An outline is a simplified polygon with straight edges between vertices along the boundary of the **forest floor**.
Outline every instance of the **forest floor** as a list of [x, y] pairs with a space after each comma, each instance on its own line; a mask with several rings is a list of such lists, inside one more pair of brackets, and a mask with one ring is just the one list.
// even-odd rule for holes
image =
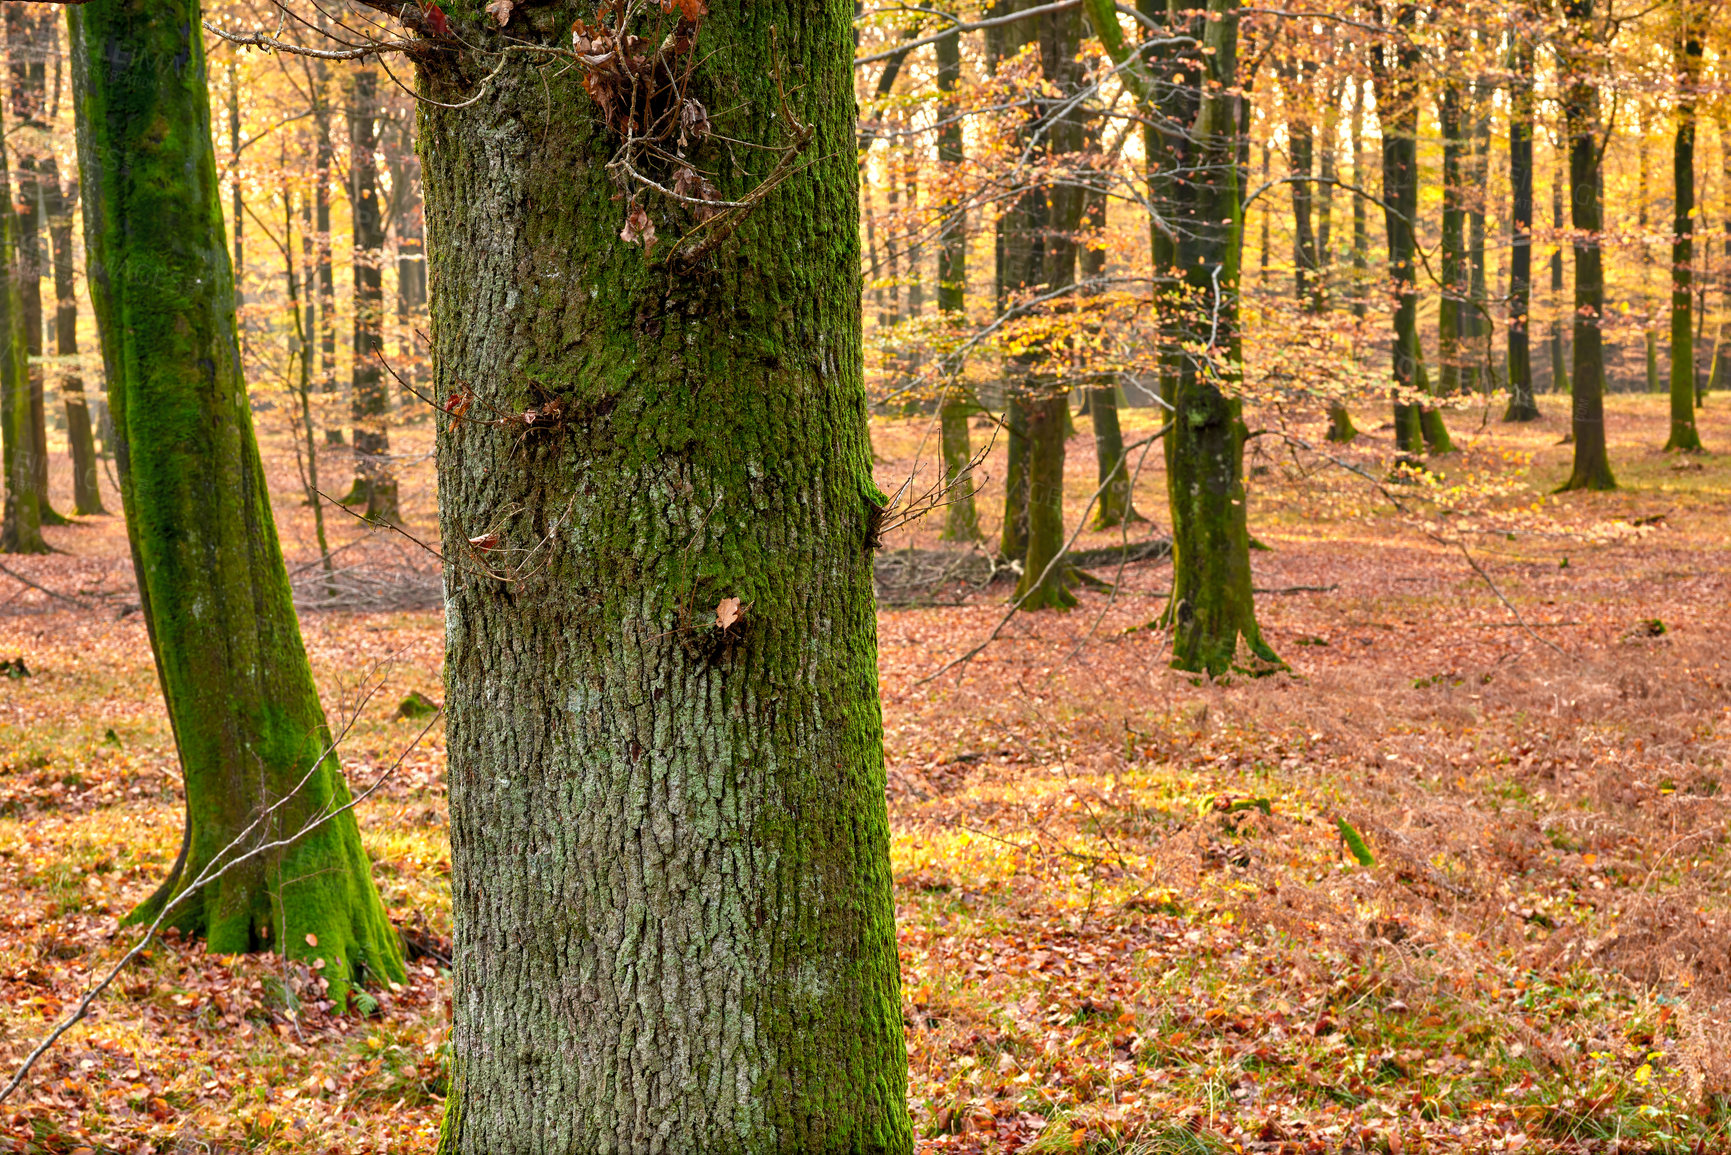
[[[1377, 491], [1338, 471], [1309, 475], [1271, 447], [1253, 452], [1251, 509], [1260, 622], [1290, 671], [1211, 683], [1170, 671], [1156, 618], [1171, 569], [1158, 560], [1095, 567], [1118, 591], [1085, 590], [1075, 612], [1019, 615], [973, 661], [932, 679], [1004, 619], [1008, 586], [953, 581], [880, 611], [880, 654], [912, 1111], [924, 1152], [1731, 1152], [1731, 799], [1722, 786], [1731, 716], [1731, 455], [1666, 456], [1663, 398], [1619, 396], [1610, 400], [1611, 451], [1623, 490], [1547, 501], [1535, 534], [1487, 537], [1398, 515]], [[441, 733], [436, 729], [360, 813], [385, 903], [422, 953], [373, 1016], [328, 1014], [308, 993], [308, 976], [267, 957], [213, 957], [194, 942], [163, 941], [126, 972], [0, 1111], [0, 1152], [432, 1151], [446, 1066], [450, 902]], [[77, 606], [0, 576], [0, 661], [22, 658], [29, 675], [0, 677], [0, 1075], [15, 1063], [132, 942], [116, 920], [152, 889], [175, 854], [181, 830], [176, 767], [118, 517], [49, 531], [59, 555], [0, 561]], [[341, 753], [352, 781], [369, 781], [400, 756], [419, 726], [392, 716], [410, 690], [440, 698], [441, 630], [437, 612], [305, 613], [302, 628], [333, 719], [352, 719]], [[1545, 397], [1545, 421], [1513, 428], [1473, 410], [1451, 417], [1464, 452], [1436, 464], [1445, 475], [1511, 480], [1522, 503], [1549, 492], [1567, 472], [1566, 401]], [[928, 420], [874, 421], [880, 485], [893, 491], [931, 435]], [[315, 557], [286, 445], [268, 444], [284, 541], [293, 561]], [[417, 536], [435, 533], [428, 463], [406, 466], [406, 515]], [[1071, 451], [1071, 516], [1080, 517], [1096, 469], [1085, 417]], [[1714, 396], [1701, 421], [1708, 446], [1731, 451], [1731, 401]], [[1160, 520], [1164, 480], [1156, 446], [1137, 485], [1137, 505]], [[935, 520], [895, 536], [884, 552], [938, 549]], [[1371, 467], [1389, 448], [1384, 427], [1342, 455]], [[355, 542], [365, 527], [331, 513], [333, 544]], [[1373, 865], [1347, 852], [1340, 822], [1361, 835]], [[1151, 411], [1126, 414], [1131, 439], [1156, 427]], [[1113, 545], [1117, 531], [1083, 534], [1077, 548]], [[424, 458], [425, 426], [397, 439]]]

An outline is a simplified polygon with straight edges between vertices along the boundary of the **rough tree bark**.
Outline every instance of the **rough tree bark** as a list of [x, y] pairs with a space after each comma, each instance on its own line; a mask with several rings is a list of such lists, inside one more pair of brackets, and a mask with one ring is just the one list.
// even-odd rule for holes
[[197, 0], [94, 0], [69, 10], [89, 283], [101, 337], [115, 431], [116, 462], [139, 591], [183, 772], [187, 820], [181, 856], [159, 890], [130, 916], [148, 920], [170, 903], [169, 924], [205, 937], [212, 952], [235, 953], [273, 947], [301, 960], [325, 959], [323, 973], [339, 1003], [357, 979], [399, 980], [405, 976], [396, 939], [379, 902], [352, 812], [345, 811], [283, 850], [259, 856], [182, 901], [183, 890], [270, 805], [285, 799], [272, 820], [240, 847], [291, 834], [350, 798], [330, 738], [300, 635], [252, 425], [239, 359], [230, 253], [225, 243]]
[[[710, 0], [693, 44], [691, 89], [721, 133], [768, 149], [690, 141], [687, 154], [729, 201], [759, 195], [730, 236], [608, 166], [623, 135], [586, 91], [584, 71], [531, 54], [427, 53], [418, 63], [422, 95], [451, 105], [467, 101], [490, 73], [484, 98], [459, 109], [422, 104], [420, 139], [429, 246], [441, 529], [447, 542], [446, 663], [455, 936], [454, 1067], [441, 1150], [450, 1153], [609, 1151], [905, 1153], [911, 1151], [877, 681], [871, 554], [883, 496], [872, 483], [862, 364], [851, 8], [844, 0]], [[464, 44], [569, 46], [573, 19], [596, 9], [574, 3], [517, 9], [503, 29], [473, 6], [449, 16]], [[645, 4], [633, 43], [678, 45], [677, 13]], [[476, 414], [537, 412], [535, 424], [481, 425], [455, 415], [473, 389]], [[798, 143], [796, 121], [812, 135], [766, 190], [780, 148]], [[634, 220], [657, 228], [655, 246], [629, 242], [620, 233]]]
[[1598, 31], [1594, 0], [1565, 0], [1566, 42], [1561, 50], [1563, 107], [1569, 146], [1570, 197], [1575, 263], [1572, 417], [1574, 457], [1571, 473], [1561, 488], [1603, 490], [1617, 488], [1609, 460], [1604, 419], [1604, 362], [1601, 321], [1604, 311], [1602, 168], [1603, 131], [1599, 78], [1593, 70]]

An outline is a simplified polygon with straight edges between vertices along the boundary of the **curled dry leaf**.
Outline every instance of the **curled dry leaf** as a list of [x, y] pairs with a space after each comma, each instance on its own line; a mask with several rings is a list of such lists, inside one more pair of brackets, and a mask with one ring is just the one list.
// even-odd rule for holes
[[446, 15], [437, 3], [426, 2], [422, 6], [422, 12], [435, 35], [440, 38], [450, 38], [452, 34], [448, 22]]
[[500, 27], [504, 27], [508, 23], [514, 7], [514, 0], [493, 0], [485, 6], [485, 11], [494, 17]]
[[[698, 201], [715, 201], [720, 199], [720, 191], [714, 184], [689, 167], [683, 167], [675, 174], [674, 189], [676, 195]], [[718, 213], [719, 209], [715, 205], [698, 203], [690, 206], [700, 222], [706, 221]]]
[[679, 144], [683, 149], [690, 141], [701, 142], [711, 134], [712, 128], [706, 107], [699, 101], [693, 98], [687, 98], [681, 107]]
[[626, 223], [620, 234], [621, 239], [628, 243], [637, 243], [640, 239], [646, 252], [653, 248], [656, 241], [656, 234], [653, 222], [641, 204], [633, 204], [627, 216]]
[[662, 8], [664, 12], [671, 12], [677, 8], [683, 19], [696, 24], [707, 12], [705, 0], [663, 0]]
[[459, 391], [451, 394], [447, 399], [443, 407], [444, 411], [451, 416], [460, 417], [466, 414], [472, 403], [473, 399], [472, 393], [465, 387]]
[[476, 549], [484, 551], [498, 549], [500, 542], [500, 535], [495, 531], [472, 537], [468, 539], [470, 545]]
[[730, 597], [720, 600], [716, 610], [716, 623], [719, 628], [725, 631], [740, 621], [743, 617], [744, 609], [741, 599], [737, 597]]

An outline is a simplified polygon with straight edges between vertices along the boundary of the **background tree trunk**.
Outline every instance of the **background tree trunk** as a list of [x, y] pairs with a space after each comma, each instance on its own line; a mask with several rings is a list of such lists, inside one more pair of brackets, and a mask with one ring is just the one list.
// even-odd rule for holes
[[[1032, 353], [1027, 381], [1028, 473], [1028, 542], [1016, 594], [1025, 610], [1072, 607], [1077, 600], [1068, 587], [1072, 574], [1061, 556], [1065, 542], [1063, 491], [1067, 439], [1073, 430], [1064, 365], [1044, 346]], [[1083, 21], [1079, 8], [1041, 16], [1038, 23], [1042, 73], [1051, 94], [1043, 100], [1038, 123], [1044, 135], [1043, 150], [1053, 165], [1076, 167], [1082, 157], [1083, 115], [1078, 108], [1066, 108], [1082, 80], [1079, 52]], [[1045, 202], [1040, 207], [1041, 225], [1031, 244], [1040, 250], [1038, 277], [1028, 276], [1022, 287], [1052, 293], [1074, 286], [1085, 194], [1074, 174], [1066, 178], [1031, 193]], [[1075, 310], [1073, 299], [1053, 304], [1053, 309]]]
[[[662, 236], [653, 251], [619, 239], [628, 208], [605, 166], [619, 146], [574, 69], [545, 69], [528, 53], [506, 58], [482, 101], [462, 109], [421, 107], [436, 386], [445, 401], [471, 387], [503, 412], [557, 403], [557, 417], [534, 431], [462, 423], [439, 413], [439, 497], [447, 560], [447, 689], [456, 976], [453, 1074], [442, 1151], [911, 1152], [879, 705], [870, 547], [882, 497], [872, 482], [861, 361], [858, 196], [849, 4], [803, 0], [708, 0], [691, 91], [729, 137], [780, 147], [789, 137], [778, 90], [814, 134], [798, 162], [730, 237], [692, 265], [668, 256], [692, 217], [654, 192], [632, 190]], [[690, 148], [730, 200], [756, 189], [777, 163], [772, 153], [711, 143]], [[421, 60], [421, 92], [448, 103], [472, 92], [493, 63], [441, 54]], [[544, 35], [520, 15], [500, 34], [489, 15], [450, 16], [465, 40]], [[540, 547], [534, 565], [506, 584], [477, 571], [514, 549]], [[652, 5], [634, 32], [660, 45], [676, 19]], [[569, 20], [545, 24], [548, 43], [569, 43]], [[498, 531], [499, 552], [462, 543]], [[718, 606], [744, 615], [723, 629]]]
[[1678, 92], [1673, 156], [1674, 216], [1671, 256], [1670, 374], [1670, 431], [1666, 450], [1699, 451], [1702, 447], [1694, 412], [1696, 386], [1694, 358], [1693, 275], [1693, 246], [1695, 195], [1696, 92], [1703, 51], [1700, 18], [1689, 0], [1678, 0], [1678, 28], [1675, 49]]
[[[41, 279], [46, 265], [41, 233], [45, 215], [44, 165], [53, 159], [46, 118], [46, 61], [54, 52], [54, 9], [12, 3], [5, 8], [10, 98], [14, 120], [12, 151], [18, 183], [16, 211], [23, 323], [29, 358], [43, 354]], [[50, 501], [44, 367], [39, 364], [27, 366], [32, 450], [29, 465], [43, 525], [68, 525], [68, 519], [54, 510]]]
[[170, 925], [204, 935], [212, 952], [235, 953], [273, 947], [301, 960], [320, 959], [339, 1005], [355, 979], [399, 980], [405, 977], [396, 938], [379, 901], [352, 811], [345, 811], [283, 850], [260, 856], [181, 902], [180, 893], [269, 806], [286, 799], [271, 822], [240, 847], [291, 834], [350, 798], [328, 732], [302, 643], [268, 497], [240, 366], [229, 250], [225, 245], [197, 0], [92, 0], [69, 11], [89, 280], [101, 337], [116, 438], [116, 461], [141, 602], [182, 767], [188, 817], [182, 855], [164, 885], [131, 916], [146, 920], [171, 903]]
[[1533, 47], [1521, 29], [1514, 31], [1510, 59], [1511, 111], [1510, 115], [1509, 160], [1512, 220], [1507, 343], [1510, 401], [1502, 420], [1512, 422], [1532, 421], [1540, 417], [1533, 389], [1530, 340], [1534, 162]]
[[1575, 278], [1574, 302], [1572, 428], [1575, 449], [1572, 472], [1561, 489], [1612, 489], [1617, 487], [1608, 457], [1603, 408], [1604, 372], [1602, 321], [1605, 299], [1602, 251], [1603, 222], [1601, 153], [1603, 132], [1597, 77], [1590, 72], [1596, 27], [1595, 0], [1567, 0], [1565, 11], [1571, 43], [1563, 50], [1563, 104], [1569, 141], [1571, 221], [1574, 232]]
[[[27, 346], [22, 322], [21, 265], [17, 242], [17, 224], [13, 212], [0, 210], [0, 457], [4, 470], [5, 489], [3, 514], [0, 518], [0, 553], [43, 554], [50, 550], [42, 534], [39, 498], [32, 461], [35, 449], [31, 420]], [[4, 117], [0, 118], [0, 206], [12, 204], [7, 150], [5, 146]]]
[[[978, 406], [961, 377], [959, 358], [950, 358], [944, 366], [940, 417], [947, 500], [942, 540], [972, 542], [981, 538], [974, 496], [973, 478], [964, 476], [973, 460], [969, 423]], [[945, 202], [945, 215], [939, 236], [938, 307], [959, 335], [966, 324], [967, 236], [965, 209], [952, 199]], [[935, 43], [940, 101], [938, 106], [937, 161], [952, 172], [962, 165], [964, 141], [960, 107], [953, 98], [961, 79], [960, 33], [949, 34]]]
[[390, 464], [388, 431], [390, 404], [380, 357], [383, 352], [382, 321], [382, 267], [385, 233], [377, 179], [378, 119], [377, 78], [369, 68], [354, 71], [347, 119], [350, 145], [350, 201], [352, 218], [353, 312], [351, 383], [351, 412], [356, 477], [344, 504], [364, 504], [368, 519], [400, 522], [397, 482]]
[[1382, 143], [1383, 193], [1390, 279], [1393, 285], [1393, 377], [1397, 392], [1394, 408], [1395, 439], [1398, 451], [1411, 454], [1423, 451], [1424, 439], [1420, 408], [1416, 400], [1416, 371], [1420, 349], [1417, 329], [1416, 236], [1418, 177], [1418, 85], [1419, 51], [1409, 37], [1415, 18], [1413, 4], [1396, 3], [1393, 22], [1403, 30], [1402, 38], [1392, 46], [1373, 48], [1372, 66]]

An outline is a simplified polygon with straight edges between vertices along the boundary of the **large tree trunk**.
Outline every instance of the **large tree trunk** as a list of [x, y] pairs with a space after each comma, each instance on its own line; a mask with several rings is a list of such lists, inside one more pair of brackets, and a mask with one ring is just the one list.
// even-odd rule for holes
[[[944, 362], [940, 419], [946, 490], [945, 522], [942, 540], [972, 542], [982, 537], [974, 498], [975, 483], [969, 474], [973, 453], [968, 422], [978, 407], [962, 377], [962, 359], [953, 356]], [[964, 207], [951, 198], [945, 204], [939, 240], [938, 307], [956, 337], [966, 325], [967, 255], [967, 221]], [[936, 42], [937, 80], [941, 97], [938, 112], [937, 161], [959, 176], [964, 144], [960, 108], [953, 98], [961, 79], [960, 33], [952, 33]]]
[[[50, 550], [42, 534], [39, 492], [35, 486], [34, 453], [28, 380], [28, 357], [24, 328], [16, 218], [14, 213], [0, 209], [0, 459], [4, 472], [4, 504], [0, 524], [0, 553], [43, 554]], [[12, 204], [3, 115], [0, 118], [0, 206]]]
[[390, 406], [381, 357], [383, 352], [382, 321], [383, 302], [381, 268], [385, 235], [377, 178], [378, 120], [377, 78], [369, 68], [354, 72], [348, 114], [350, 149], [350, 201], [352, 220], [353, 313], [351, 383], [351, 408], [355, 478], [344, 504], [364, 504], [366, 518], [391, 522], [400, 522], [397, 481], [390, 464], [388, 427]]
[[1674, 188], [1674, 219], [1671, 255], [1670, 376], [1670, 433], [1665, 449], [1698, 452], [1702, 446], [1695, 419], [1695, 383], [1693, 312], [1693, 245], [1695, 194], [1696, 89], [1703, 52], [1701, 21], [1690, 0], [1679, 0], [1676, 54], [1678, 94], [1673, 162]]
[[[716, 114], [717, 133], [779, 149], [795, 132], [780, 97], [812, 138], [732, 234], [680, 240], [696, 223], [688, 210], [633, 181], [625, 201], [607, 168], [622, 139], [585, 90], [582, 68], [546, 69], [538, 56], [427, 55], [419, 63], [423, 95], [456, 105], [492, 71], [484, 99], [459, 109], [421, 106], [437, 395], [448, 404], [476, 391], [476, 413], [537, 411], [543, 418], [499, 427], [439, 413], [438, 494], [446, 552], [447, 687], [456, 979], [453, 1072], [442, 1151], [910, 1152], [877, 678], [871, 554], [882, 495], [872, 482], [862, 365], [850, 6], [837, 0], [708, 0], [689, 94]], [[754, 192], [778, 165], [775, 153], [710, 142], [688, 148], [730, 201]], [[464, 41], [569, 44], [570, 16], [554, 19], [451, 15]], [[668, 45], [675, 18], [652, 5], [632, 33]], [[654, 248], [620, 239], [632, 219], [656, 225]]]
[[[373, 884], [353, 813], [345, 809], [283, 849], [262, 853], [194, 893], [186, 887], [208, 869], [272, 838], [288, 838], [350, 801], [300, 636], [257, 447], [239, 358], [232, 270], [223, 230], [197, 0], [92, 0], [69, 11], [88, 272], [100, 334], [116, 436], [116, 461], [143, 615], [149, 631], [186, 787], [186, 832], [181, 856], [158, 892], [131, 915], [141, 920], [167, 910], [169, 924], [204, 936], [215, 954], [276, 948], [297, 959], [325, 961], [322, 972], [339, 1004], [356, 979], [397, 980], [405, 977], [398, 946]], [[274, 805], [274, 815], [251, 834], [244, 833]]]
[[1396, 449], [1409, 454], [1421, 452], [1425, 446], [1420, 406], [1416, 401], [1416, 370], [1420, 349], [1417, 329], [1416, 236], [1418, 177], [1418, 71], [1421, 55], [1408, 34], [1415, 18], [1412, 3], [1397, 3], [1394, 20], [1402, 30], [1398, 42], [1373, 49], [1371, 57], [1382, 143], [1383, 194], [1390, 280], [1393, 288], [1393, 329], [1392, 370], [1397, 393], [1394, 408]]
[[1532, 44], [1517, 30], [1510, 55], [1511, 99], [1509, 159], [1512, 219], [1507, 343], [1510, 400], [1502, 420], [1513, 422], [1531, 421], [1540, 417], [1533, 389], [1530, 333], [1534, 163], [1534, 56]]
[[[46, 118], [46, 62], [54, 50], [54, 11], [32, 5], [10, 4], [5, 9], [10, 99], [15, 122], [12, 146], [18, 183], [17, 215], [21, 297], [28, 356], [38, 358], [43, 352], [41, 279], [47, 265], [41, 232], [46, 214], [44, 170], [53, 157], [50, 127]], [[27, 368], [32, 448], [30, 465], [42, 521], [45, 525], [67, 525], [69, 520], [54, 510], [50, 502], [44, 367], [37, 363]]]
[[1604, 364], [1601, 321], [1604, 313], [1602, 170], [1603, 131], [1598, 77], [1593, 71], [1596, 28], [1595, 0], [1566, 0], [1569, 43], [1563, 50], [1563, 104], [1569, 141], [1571, 219], [1575, 260], [1572, 422], [1575, 455], [1571, 474], [1561, 489], [1614, 489], [1617, 485], [1609, 463], [1604, 418]]

